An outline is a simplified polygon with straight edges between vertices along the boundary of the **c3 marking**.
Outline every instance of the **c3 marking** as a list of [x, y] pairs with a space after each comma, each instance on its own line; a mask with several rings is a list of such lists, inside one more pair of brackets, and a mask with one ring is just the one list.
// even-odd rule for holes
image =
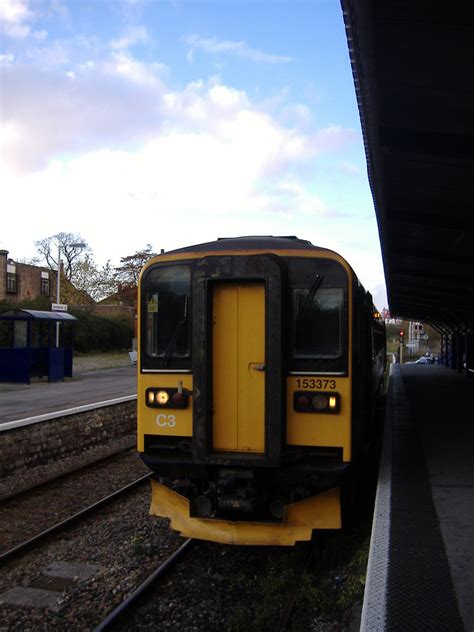
[[156, 420], [157, 425], [162, 428], [167, 427], [171, 427], [169, 428], [175, 427], [176, 423], [176, 420], [175, 415], [170, 415], [162, 414], [162, 413], [157, 415]]

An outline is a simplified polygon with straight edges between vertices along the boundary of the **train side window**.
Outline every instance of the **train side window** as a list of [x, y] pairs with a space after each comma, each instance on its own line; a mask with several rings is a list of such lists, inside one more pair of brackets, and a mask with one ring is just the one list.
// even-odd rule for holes
[[151, 269], [148, 273], [145, 282], [143, 307], [146, 313], [146, 340], [145, 349], [148, 356], [154, 358], [159, 358], [161, 366], [166, 366], [171, 359], [190, 358], [190, 337], [189, 332], [191, 281], [191, 271], [188, 266], [176, 265], [166, 267], [162, 266]]
[[293, 313], [293, 343], [292, 354], [294, 358], [339, 358], [342, 353], [342, 324], [344, 304], [344, 292], [342, 288], [319, 288], [312, 298], [308, 301], [309, 289], [294, 289], [292, 293]]

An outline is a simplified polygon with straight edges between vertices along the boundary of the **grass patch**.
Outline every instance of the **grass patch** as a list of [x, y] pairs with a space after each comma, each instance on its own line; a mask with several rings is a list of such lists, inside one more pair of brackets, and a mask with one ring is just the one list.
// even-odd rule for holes
[[111, 368], [117, 368], [130, 366], [129, 356], [127, 351], [115, 352], [88, 353], [86, 354], [77, 352], [74, 354], [73, 365], [73, 371], [78, 372]]
[[313, 561], [304, 577], [288, 630], [295, 632], [302, 630], [331, 630], [341, 632], [349, 629], [353, 605], [362, 603], [365, 585], [366, 572], [369, 549], [369, 536], [365, 534], [340, 534], [323, 536], [323, 541], [315, 552]]

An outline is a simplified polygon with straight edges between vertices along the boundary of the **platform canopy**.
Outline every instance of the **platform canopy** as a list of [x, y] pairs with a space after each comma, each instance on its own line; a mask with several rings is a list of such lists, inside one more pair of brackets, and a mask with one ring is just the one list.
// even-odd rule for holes
[[56, 322], [73, 321], [77, 321], [76, 317], [70, 314], [62, 312], [54, 312], [37, 310], [20, 309], [16, 310], [12, 310], [4, 312], [0, 315], [0, 320], [17, 320], [40, 321], [52, 321]]
[[365, 145], [369, 178], [376, 209], [391, 315], [435, 323], [447, 327], [469, 330], [474, 328], [474, 5], [470, 2], [448, 3], [402, 0], [341, 0]]

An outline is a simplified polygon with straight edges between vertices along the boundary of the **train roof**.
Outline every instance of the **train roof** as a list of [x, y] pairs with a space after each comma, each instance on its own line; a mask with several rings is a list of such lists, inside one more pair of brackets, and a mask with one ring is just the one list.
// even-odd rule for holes
[[310, 241], [301, 239], [295, 236], [245, 236], [218, 238], [218, 240], [195, 245], [166, 252], [166, 254], [174, 254], [207, 251], [205, 252], [236, 250], [294, 250], [327, 251], [328, 249], [323, 248], [313, 245]]

